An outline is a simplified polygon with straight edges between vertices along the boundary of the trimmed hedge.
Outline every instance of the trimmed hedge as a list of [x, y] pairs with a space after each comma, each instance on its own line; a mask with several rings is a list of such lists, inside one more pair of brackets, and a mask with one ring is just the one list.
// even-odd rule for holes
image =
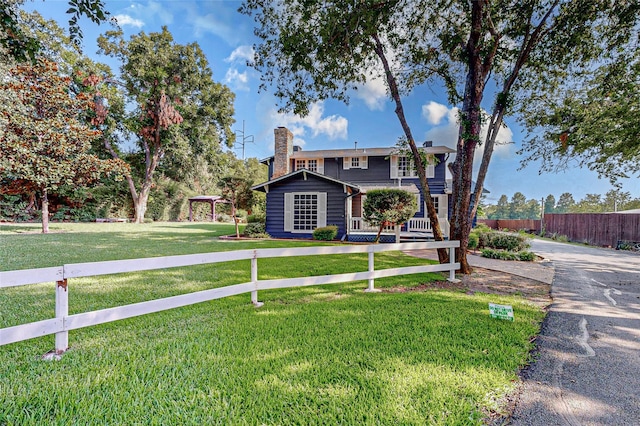
[[243, 231], [242, 236], [252, 238], [270, 238], [270, 236], [266, 233], [265, 224], [266, 223], [252, 222], [247, 224]]
[[524, 251], [516, 252], [498, 249], [498, 250], [487, 248], [481, 250], [482, 256], [487, 258], [504, 260], [527, 261], [533, 261], [535, 258], [535, 254], [528, 251]]
[[256, 214], [252, 214], [247, 216], [247, 222], [248, 224], [255, 223], [266, 223], [266, 214], [262, 213], [258, 213]]
[[477, 235], [478, 239], [478, 248], [488, 248], [518, 252], [527, 249], [530, 245], [527, 237], [523, 235], [498, 231], [487, 231], [483, 230], [477, 231], [474, 230], [473, 234]]
[[338, 228], [334, 225], [331, 225], [323, 227], [317, 228], [313, 231], [313, 240], [331, 241], [335, 239], [337, 235]]

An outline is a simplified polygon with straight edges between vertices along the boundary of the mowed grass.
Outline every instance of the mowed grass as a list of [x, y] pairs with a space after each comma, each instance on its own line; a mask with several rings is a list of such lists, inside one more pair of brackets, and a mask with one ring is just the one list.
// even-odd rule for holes
[[[41, 356], [53, 348], [53, 335], [0, 347], [0, 425], [91, 424], [480, 424], [488, 411], [500, 409], [496, 401], [513, 388], [519, 368], [527, 362], [531, 336], [538, 332], [543, 313], [522, 299], [442, 290], [364, 293], [367, 282], [352, 283], [259, 292], [263, 307], [253, 308], [249, 294], [227, 298], [70, 332], [70, 348], [59, 361], [42, 361]], [[318, 246], [318, 242], [260, 241], [221, 241], [216, 237], [233, 233], [233, 227], [209, 224], [159, 223], [155, 224], [53, 224], [51, 234], [41, 235], [32, 225], [0, 225], [0, 268], [6, 270], [52, 266], [70, 263], [268, 247]], [[249, 260], [219, 264], [69, 280], [70, 313], [77, 313], [250, 281]], [[259, 279], [330, 274], [367, 270], [367, 254], [259, 259]], [[54, 284], [50, 283], [0, 290], [0, 328], [54, 317]], [[411, 287], [443, 278], [442, 274], [420, 274], [376, 280], [376, 288]], [[427, 261], [395, 252], [376, 254], [376, 268], [418, 265]], [[513, 304], [516, 317], [515, 323], [489, 319], [487, 302]]]

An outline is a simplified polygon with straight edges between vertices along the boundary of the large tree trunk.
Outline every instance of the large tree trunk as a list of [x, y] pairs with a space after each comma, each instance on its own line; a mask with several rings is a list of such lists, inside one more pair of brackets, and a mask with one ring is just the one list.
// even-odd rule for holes
[[135, 197], [133, 192], [132, 195], [134, 204], [135, 214], [134, 219], [134, 223], [144, 223], [144, 220], [147, 208], [148, 200], [151, 187], [151, 182], [145, 182], [142, 186], [139, 193]]
[[43, 189], [42, 192], [42, 233], [48, 233], [49, 231], [49, 209], [48, 196], [47, 189]]
[[[529, 36], [525, 38], [521, 47], [518, 57], [509, 76], [505, 81], [501, 92], [496, 98], [497, 100], [491, 117], [489, 123], [489, 127], [485, 141], [483, 155], [477, 178], [476, 183], [472, 208], [470, 213], [471, 217], [475, 217], [483, 190], [488, 168], [494, 149], [497, 136], [502, 125], [507, 106], [507, 101], [511, 95], [511, 91], [522, 69], [529, 59], [531, 53], [535, 47], [547, 33], [546, 24], [557, 6], [557, 2], [549, 6], [544, 16]], [[535, 13], [533, 7], [528, 11], [531, 16]]]
[[[134, 216], [134, 223], [144, 223], [144, 219], [146, 212], [149, 195], [153, 182], [153, 175], [163, 152], [160, 147], [159, 140], [159, 136], [156, 136], [157, 146], [155, 152], [152, 153], [146, 142], [144, 143], [145, 149], [145, 178], [139, 193], [130, 174], [126, 177], [131, 195], [135, 211]], [[113, 148], [107, 138], [104, 138], [104, 145], [114, 158], [119, 159], [117, 152]]]
[[[491, 66], [497, 47], [497, 38], [494, 42], [492, 53], [482, 53], [483, 46], [482, 42], [484, 37], [483, 22], [488, 1], [475, 1], [471, 3], [472, 11], [472, 27], [466, 47], [468, 59], [468, 71], [466, 80], [463, 106], [461, 112], [461, 122], [459, 128], [456, 159], [453, 164], [453, 206], [451, 238], [460, 241], [460, 248], [456, 250], [456, 259], [460, 264], [460, 273], [469, 274], [473, 271], [467, 261], [467, 247], [472, 223], [471, 210], [471, 199], [474, 153], [480, 137], [481, 121], [481, 105], [486, 78]], [[487, 55], [482, 59], [483, 54]]]
[[[435, 241], [443, 241], [444, 237], [439, 224], [438, 215], [432, 199], [426, 175], [426, 165], [422, 163], [420, 154], [405, 116], [401, 99], [395, 76], [391, 69], [385, 54], [383, 46], [377, 35], [375, 33], [372, 37], [375, 44], [374, 50], [382, 62], [385, 72], [386, 80], [392, 97], [396, 105], [395, 111], [413, 155], [422, 189], [422, 194], [427, 206], [427, 215], [431, 223]], [[439, 263], [449, 263], [449, 258], [448, 251], [444, 247], [437, 250]]]

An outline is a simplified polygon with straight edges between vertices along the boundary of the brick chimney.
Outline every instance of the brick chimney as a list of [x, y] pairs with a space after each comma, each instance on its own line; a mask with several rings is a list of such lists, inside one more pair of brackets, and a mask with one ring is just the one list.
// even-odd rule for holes
[[274, 130], [275, 141], [273, 170], [272, 179], [280, 177], [289, 173], [290, 171], [290, 157], [293, 152], [293, 134], [285, 127], [279, 127]]

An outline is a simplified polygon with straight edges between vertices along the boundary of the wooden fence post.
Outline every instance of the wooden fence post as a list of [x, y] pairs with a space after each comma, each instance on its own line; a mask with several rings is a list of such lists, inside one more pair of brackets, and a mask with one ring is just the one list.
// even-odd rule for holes
[[[64, 318], [68, 316], [69, 305], [68, 300], [68, 291], [67, 278], [56, 282], [55, 312], [56, 318], [61, 320], [64, 325]], [[65, 352], [68, 348], [68, 331], [63, 331], [61, 332], [55, 333], [55, 353], [59, 355]]]
[[[374, 255], [374, 245], [370, 245], [368, 249], [368, 271], [370, 272], [374, 272], [375, 270]], [[368, 281], [368, 288], [364, 291], [367, 292], [379, 292], [380, 290], [375, 289], [374, 286], [374, 280], [375, 279], [371, 278]]]
[[254, 256], [251, 260], [251, 280], [254, 284], [255, 288], [251, 293], [251, 301], [255, 307], [260, 307], [264, 305], [264, 303], [258, 301], [258, 293], [257, 289], [258, 283], [258, 265], [257, 260], [256, 253], [254, 250]]
[[[455, 282], [453, 283], [459, 282], [459, 280], [455, 278], [455, 267], [454, 269], [453, 265], [455, 262], [455, 248], [450, 246], [449, 251], [449, 260], [450, 266], [449, 273], [449, 277], [448, 281], [451, 282]], [[461, 246], [461, 250], [463, 249]]]

